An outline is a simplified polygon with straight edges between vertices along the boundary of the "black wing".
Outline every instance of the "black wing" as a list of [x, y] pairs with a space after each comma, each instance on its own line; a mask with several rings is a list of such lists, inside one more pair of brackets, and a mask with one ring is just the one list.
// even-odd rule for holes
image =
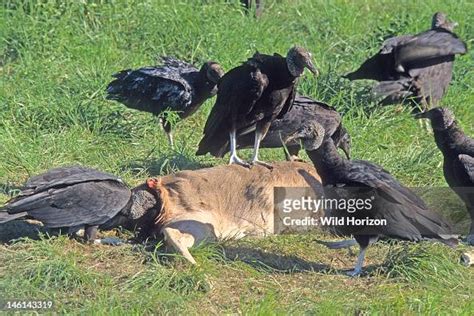
[[474, 185], [474, 157], [468, 155], [462, 154], [458, 156], [459, 160], [464, 168], [472, 184]]
[[393, 54], [385, 54], [377, 53], [368, 59], [355, 71], [344, 76], [346, 78], [350, 80], [368, 79], [371, 80], [381, 81], [397, 79], [398, 77], [398, 73], [396, 73], [393, 66], [394, 64], [394, 58]]
[[174, 57], [170, 56], [161, 56], [161, 60], [164, 66], [179, 69], [181, 69], [181, 72], [198, 71], [194, 65], [178, 59]]
[[71, 166], [67, 167], [62, 167], [51, 169], [44, 173], [30, 178], [25, 185], [18, 197], [29, 195], [41, 192], [52, 188], [56, 188], [75, 184], [84, 182], [95, 181], [102, 181], [107, 180], [121, 182], [123, 181], [121, 179], [114, 175], [96, 170], [91, 168], [79, 166]]
[[407, 200], [411, 203], [417, 205], [422, 208], [427, 208], [425, 202], [412, 191], [408, 188], [404, 186], [397, 180], [386, 170], [379, 166], [370, 162], [361, 160], [355, 160], [352, 165], [351, 171], [348, 174], [349, 180], [354, 182], [367, 184], [367, 185], [379, 188], [383, 190], [387, 196], [392, 196], [394, 200], [403, 201]]
[[466, 44], [458, 38], [452, 33], [448, 31], [440, 29], [427, 31], [415, 36], [411, 39], [400, 44], [396, 49], [396, 64], [409, 64], [419, 62], [423, 62], [427, 60], [459, 54], [465, 54], [467, 50]]
[[109, 220], [126, 207], [129, 202], [131, 195], [131, 191], [123, 184], [116, 181], [107, 180], [101, 181], [84, 182], [57, 188], [54, 188], [21, 198], [7, 205], [8, 213], [15, 213], [27, 212], [32, 217], [40, 221], [47, 227], [69, 227], [82, 225], [86, 224], [91, 225], [99, 225]]
[[26, 212], [16, 213], [18, 214], [12, 214], [8, 213], [6, 209], [0, 209], [0, 224], [2, 224], [13, 220], [22, 218], [28, 215], [27, 214]]
[[296, 95], [296, 87], [294, 86], [283, 107], [279, 114], [278, 113], [277, 119], [280, 119], [284, 117], [284, 115], [288, 113], [293, 107], [294, 102]]
[[387, 219], [387, 225], [378, 228], [378, 232], [385, 235], [414, 241], [421, 240], [422, 237], [438, 238], [444, 234], [448, 235], [452, 232], [449, 223], [437, 213], [429, 210], [425, 203], [417, 195], [407, 188], [402, 185], [387, 172], [378, 166], [367, 162], [355, 162], [350, 168], [345, 180], [351, 187], [366, 188], [374, 193], [373, 207], [369, 212], [371, 218]]
[[261, 73], [258, 68], [245, 64], [226, 73], [219, 83], [216, 101], [206, 122], [204, 130], [204, 136], [199, 145], [198, 154], [203, 154], [207, 152], [209, 146], [213, 145], [214, 139], [224, 135], [227, 139], [232, 124], [238, 123], [237, 129], [244, 127], [253, 123], [245, 120], [246, 115], [251, 112], [255, 104], [261, 96], [268, 85], [268, 79], [265, 74]]
[[163, 68], [148, 67], [137, 70], [125, 70], [115, 75], [116, 79], [109, 84], [107, 90], [107, 98], [118, 101], [130, 108], [148, 112], [158, 114], [167, 109], [182, 111], [191, 104], [192, 98], [192, 89], [188, 83], [182, 78], [179, 73]]

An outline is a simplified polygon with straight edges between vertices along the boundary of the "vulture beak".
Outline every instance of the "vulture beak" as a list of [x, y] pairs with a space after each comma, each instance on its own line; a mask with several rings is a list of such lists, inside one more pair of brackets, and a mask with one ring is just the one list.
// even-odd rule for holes
[[347, 159], [350, 160], [351, 160], [350, 151], [350, 149], [345, 146], [342, 146], [341, 148], [344, 153], [345, 154]]
[[429, 115], [428, 112], [421, 112], [414, 115], [415, 120], [416, 119], [429, 119]]
[[299, 130], [298, 130], [286, 138], [285, 144], [287, 144], [295, 140], [298, 140], [307, 136], [307, 132], [306, 132]]
[[312, 72], [315, 77], [319, 75], [319, 71], [316, 68], [313, 63], [310, 59], [308, 59], [306, 65], [307, 69]]

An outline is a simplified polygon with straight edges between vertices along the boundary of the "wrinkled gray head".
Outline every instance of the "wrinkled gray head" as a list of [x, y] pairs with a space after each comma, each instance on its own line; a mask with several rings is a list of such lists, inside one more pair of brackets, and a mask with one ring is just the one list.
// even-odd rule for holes
[[325, 135], [325, 130], [321, 124], [314, 122], [310, 124], [306, 124], [302, 125], [299, 129], [289, 136], [286, 141], [287, 142], [294, 140], [299, 140], [303, 145], [304, 149], [310, 151], [315, 150], [320, 147]]
[[451, 126], [455, 122], [455, 118], [454, 114], [450, 109], [443, 107], [437, 107], [428, 111], [416, 114], [415, 117], [417, 119], [425, 118], [431, 120], [431, 123], [434, 130], [443, 130]]
[[159, 196], [158, 198], [157, 192], [152, 189], [146, 184], [141, 185], [132, 189], [132, 201], [131, 206], [128, 212], [123, 212], [125, 216], [132, 220], [136, 220], [139, 219], [148, 213], [150, 210], [158, 208], [160, 205]]
[[219, 80], [224, 74], [224, 72], [221, 66], [217, 63], [212, 61], [207, 61], [209, 62], [204, 63], [202, 67], [201, 68], [201, 72], [205, 73], [206, 76], [210, 83], [217, 84]]
[[312, 61], [312, 55], [305, 48], [297, 46], [293, 46], [288, 52], [286, 58], [288, 69], [293, 76], [297, 77], [301, 76], [305, 68], [308, 68], [314, 75], [318, 75], [318, 72]]
[[459, 24], [455, 22], [448, 21], [446, 13], [438, 12], [433, 15], [432, 22], [432, 29], [439, 28], [445, 29], [451, 32], [453, 32], [454, 28]]

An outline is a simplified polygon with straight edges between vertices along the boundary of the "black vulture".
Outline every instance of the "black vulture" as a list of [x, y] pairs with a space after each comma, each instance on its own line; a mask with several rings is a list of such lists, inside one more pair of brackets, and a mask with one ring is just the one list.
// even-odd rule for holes
[[191, 115], [209, 98], [215, 95], [217, 91], [217, 82], [223, 76], [224, 72], [218, 63], [212, 61], [206, 62], [199, 70], [191, 64], [169, 57], [162, 57], [163, 65], [146, 67], [135, 70], [127, 69], [113, 75], [116, 79], [107, 86], [107, 99], [116, 100], [130, 108], [151, 113], [160, 117], [163, 128], [167, 134], [170, 145], [173, 146], [171, 127], [168, 111], [175, 111], [182, 120]]
[[383, 44], [379, 52], [364, 62], [359, 69], [344, 76], [350, 80], [367, 79], [375, 80], [380, 82], [374, 89], [375, 94], [383, 99], [381, 104], [390, 104], [399, 103], [405, 100], [411, 100], [424, 108], [437, 104], [445, 93], [452, 78], [453, 62], [456, 54], [465, 54], [467, 50], [466, 44], [454, 34], [453, 30], [457, 23], [449, 22], [444, 13], [437, 12], [433, 17], [431, 29], [416, 35], [404, 35], [387, 39]]
[[96, 239], [97, 229], [110, 229], [121, 224], [131, 225], [135, 220], [139, 220], [149, 209], [153, 208], [156, 199], [152, 190], [130, 190], [121, 179], [113, 175], [82, 166], [72, 166], [52, 169], [42, 174], [32, 177], [27, 181], [20, 194], [9, 201], [0, 211], [0, 224], [16, 219], [25, 217], [41, 221], [45, 227], [67, 229], [68, 233], [72, 233], [84, 227], [85, 231], [84, 237], [88, 242]]
[[295, 46], [289, 50], [286, 58], [278, 54], [272, 56], [256, 53], [247, 61], [225, 74], [219, 82], [216, 102], [209, 116], [204, 129], [204, 135], [199, 144], [197, 155], [203, 155], [208, 152], [215, 156], [222, 156], [229, 144], [229, 138], [231, 151], [230, 164], [235, 163], [247, 166], [249, 165], [238, 157], [236, 151], [237, 145], [236, 141], [237, 137], [255, 131], [254, 152], [252, 164], [260, 164], [270, 167], [269, 165], [258, 160], [258, 152], [261, 140], [265, 137], [272, 121], [278, 118], [282, 118], [291, 108], [296, 92], [297, 79], [301, 76], [305, 68], [317, 75], [317, 71], [311, 60], [311, 54], [302, 47]]
[[425, 118], [430, 119], [434, 134], [436, 144], [444, 156], [443, 169], [445, 178], [448, 184], [465, 203], [471, 218], [471, 226], [467, 241], [470, 245], [474, 245], [474, 139], [467, 137], [459, 126], [452, 111], [447, 108], [438, 107], [422, 113], [417, 114], [415, 118]]
[[[335, 222], [327, 222], [330, 228], [343, 235], [353, 235], [360, 247], [360, 251], [355, 269], [350, 274], [354, 276], [360, 274], [362, 270], [366, 248], [381, 236], [417, 242], [426, 238], [438, 240], [452, 246], [457, 245], [457, 238], [451, 234], [451, 226], [442, 216], [430, 210], [421, 198], [400, 183], [388, 172], [378, 165], [362, 160], [348, 160], [339, 155], [332, 139], [327, 137], [322, 140], [316, 135], [308, 135], [306, 139], [299, 135], [308, 154], [318, 172], [321, 177], [325, 198], [337, 201], [331, 203], [332, 208], [327, 210], [326, 217]], [[324, 129], [320, 126], [312, 130], [324, 136]], [[338, 223], [337, 219], [342, 219], [342, 224]]]
[[[311, 125], [316, 122], [322, 125], [325, 131], [325, 135], [332, 137], [336, 145], [343, 150], [349, 160], [350, 158], [351, 139], [346, 129], [342, 126], [341, 119], [341, 115], [331, 106], [323, 102], [314, 100], [308, 97], [297, 94], [294, 100], [292, 108], [280, 119], [277, 119], [272, 122], [266, 136], [261, 140], [260, 148], [282, 148], [284, 143], [288, 151], [287, 154], [287, 160], [299, 160], [298, 155], [300, 148], [300, 143], [298, 139], [294, 139], [290, 142], [286, 142], [287, 138], [294, 133], [304, 125]], [[252, 147], [256, 133], [252, 132], [241, 136], [237, 140], [237, 149]], [[225, 152], [222, 152], [222, 156], [230, 150], [228, 146]]]

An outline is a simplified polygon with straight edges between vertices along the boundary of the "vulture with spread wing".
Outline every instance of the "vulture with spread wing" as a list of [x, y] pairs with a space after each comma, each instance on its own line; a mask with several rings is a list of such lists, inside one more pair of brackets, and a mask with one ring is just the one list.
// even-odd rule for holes
[[258, 152], [261, 141], [265, 136], [271, 124], [275, 119], [283, 117], [291, 108], [296, 92], [297, 79], [301, 76], [306, 67], [316, 75], [317, 72], [311, 60], [311, 54], [302, 47], [296, 46], [290, 49], [286, 57], [276, 54], [272, 56], [257, 53], [247, 61], [225, 74], [219, 82], [216, 102], [209, 116], [204, 129], [204, 135], [199, 144], [197, 155], [202, 155], [208, 152], [215, 156], [223, 156], [230, 142], [230, 149], [231, 153], [230, 162], [248, 166], [248, 164], [239, 158], [236, 153], [237, 145], [237, 137], [250, 133], [255, 132], [253, 164], [269, 165], [258, 160]]
[[431, 29], [416, 35], [404, 35], [387, 39], [383, 44], [379, 52], [364, 62], [356, 72], [349, 73], [345, 77], [351, 80], [366, 79], [375, 80], [381, 82], [374, 87], [375, 94], [382, 98], [381, 104], [390, 104], [399, 103], [407, 100], [411, 100], [425, 108], [438, 103], [446, 92], [452, 77], [453, 62], [456, 54], [465, 54], [467, 50], [466, 44], [454, 34], [453, 30], [457, 23], [449, 22], [445, 14], [438, 12], [433, 16]]
[[436, 144], [444, 156], [443, 167], [444, 175], [447, 183], [465, 203], [471, 218], [471, 226], [467, 241], [470, 245], [474, 245], [474, 140], [466, 135], [459, 126], [452, 111], [447, 108], [435, 108], [426, 112], [417, 114], [416, 118], [423, 118], [430, 119], [434, 134]]
[[124, 70], [114, 75], [115, 79], [107, 87], [107, 98], [122, 103], [130, 108], [151, 113], [160, 117], [163, 128], [167, 134], [170, 145], [173, 145], [170, 121], [167, 117], [167, 111], [175, 111], [182, 120], [191, 115], [208, 99], [216, 94], [217, 90], [216, 86], [219, 79], [223, 76], [224, 72], [219, 64], [211, 61], [207, 62], [199, 69], [190, 64], [171, 57], [162, 57], [163, 65], [146, 67], [135, 70]]

